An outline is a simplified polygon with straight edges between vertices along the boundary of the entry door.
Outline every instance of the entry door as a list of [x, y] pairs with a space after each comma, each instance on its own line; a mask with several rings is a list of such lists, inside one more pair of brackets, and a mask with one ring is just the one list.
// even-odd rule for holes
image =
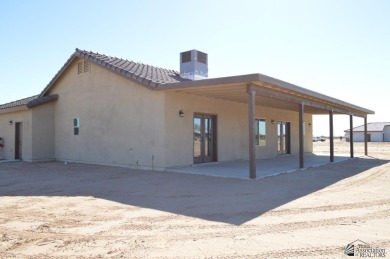
[[203, 114], [195, 114], [193, 121], [193, 149], [194, 163], [202, 163], [216, 161], [216, 156], [217, 152], [216, 147], [216, 116]]
[[278, 141], [277, 145], [278, 145], [277, 153], [281, 155], [284, 154], [290, 154], [290, 123], [288, 122], [277, 122], [277, 131]]
[[22, 153], [22, 149], [23, 131], [23, 126], [21, 122], [17, 122], [16, 124], [15, 122], [15, 159], [23, 159]]

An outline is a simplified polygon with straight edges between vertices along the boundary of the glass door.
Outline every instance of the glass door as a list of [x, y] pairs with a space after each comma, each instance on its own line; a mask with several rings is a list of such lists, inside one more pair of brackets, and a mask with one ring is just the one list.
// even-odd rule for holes
[[23, 159], [22, 150], [24, 149], [22, 148], [23, 142], [23, 126], [22, 122], [16, 122], [15, 125], [15, 159]]
[[193, 147], [194, 163], [200, 163], [216, 161], [216, 117], [212, 115], [200, 114], [195, 114], [193, 122]]
[[278, 148], [277, 149], [277, 154], [281, 154], [279, 155], [286, 154], [290, 154], [290, 122], [277, 122], [277, 140], [278, 138], [277, 144]]

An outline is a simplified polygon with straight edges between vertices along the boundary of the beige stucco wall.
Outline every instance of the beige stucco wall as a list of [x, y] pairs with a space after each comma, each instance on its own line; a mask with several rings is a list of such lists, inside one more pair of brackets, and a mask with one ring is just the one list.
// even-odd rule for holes
[[[165, 108], [166, 119], [165, 130], [167, 132], [166, 139], [166, 167], [172, 166], [187, 165], [193, 164], [193, 117], [194, 113], [204, 113], [217, 115], [217, 143], [218, 161], [224, 161], [244, 159], [248, 159], [248, 109], [247, 104], [192, 95], [169, 92], [166, 97]], [[277, 155], [277, 134], [276, 123], [272, 124], [270, 120], [291, 122], [291, 153], [299, 153], [298, 133], [298, 112], [282, 110], [259, 106], [256, 106], [256, 118], [262, 118], [266, 119], [266, 146], [256, 146], [256, 155], [258, 158], [265, 157], [272, 157]], [[311, 114], [305, 114], [304, 118], [306, 127], [305, 130], [305, 152], [312, 152], [312, 128], [308, 125], [313, 122]], [[183, 110], [185, 115], [182, 119], [178, 114], [179, 110]]]
[[[0, 135], [4, 140], [4, 147], [0, 149], [0, 157], [6, 159], [15, 159], [15, 124], [18, 122], [22, 122], [22, 159], [25, 161], [32, 161], [32, 141], [31, 134], [32, 130], [31, 123], [31, 119], [32, 115], [31, 110], [23, 110], [14, 112], [2, 113], [0, 115]], [[12, 125], [8, 125], [10, 120], [13, 121]]]
[[[79, 75], [77, 73], [77, 64], [75, 61], [58, 81], [49, 94], [59, 93], [59, 99], [54, 103], [55, 119], [55, 156], [57, 160], [91, 163], [119, 165], [142, 168], [151, 168], [158, 169], [165, 167], [165, 149], [164, 106], [165, 98], [163, 92], [153, 91], [130, 81], [100, 67], [91, 64], [90, 72]], [[80, 118], [80, 132], [78, 136], [73, 135], [73, 118]]]
[[[77, 59], [57, 81], [49, 94], [59, 94], [59, 100], [41, 105], [30, 110], [0, 114], [0, 136], [4, 137], [6, 147], [0, 150], [0, 157], [14, 158], [15, 125], [9, 126], [7, 121], [23, 122], [23, 159], [27, 161], [55, 160], [102, 164], [120, 165], [138, 168], [162, 169], [167, 167], [193, 164], [193, 116], [195, 112], [217, 115], [217, 138], [218, 161], [248, 159], [248, 108], [246, 104], [173, 92], [153, 91], [119, 76], [96, 65], [90, 65], [90, 72], [77, 75]], [[291, 153], [298, 153], [298, 112], [275, 109], [256, 105], [256, 118], [265, 118], [267, 123], [266, 146], [256, 146], [256, 154], [257, 158], [277, 156], [277, 124], [272, 124], [270, 120], [291, 122]], [[305, 152], [312, 152], [312, 128], [308, 126], [312, 121], [311, 114], [305, 114]], [[80, 118], [80, 133], [76, 137], [73, 133], [73, 118]], [[179, 110], [183, 110], [185, 115], [182, 119], [178, 114]]]
[[54, 118], [55, 120], [54, 112], [54, 108], [55, 102], [51, 102], [33, 108], [32, 110], [32, 161], [46, 161], [55, 159], [55, 148], [54, 141], [55, 131]]

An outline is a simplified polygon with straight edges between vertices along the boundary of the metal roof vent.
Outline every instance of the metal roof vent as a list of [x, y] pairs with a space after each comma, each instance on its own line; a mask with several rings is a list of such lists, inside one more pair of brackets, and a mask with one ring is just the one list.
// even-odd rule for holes
[[180, 76], [187, 79], [193, 80], [206, 79], [208, 76], [208, 56], [207, 54], [200, 51], [194, 50], [184, 52], [180, 53]]

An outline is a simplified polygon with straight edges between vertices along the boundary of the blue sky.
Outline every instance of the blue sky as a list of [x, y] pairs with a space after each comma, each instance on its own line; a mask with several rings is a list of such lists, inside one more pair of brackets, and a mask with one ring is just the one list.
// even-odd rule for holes
[[[0, 1], [0, 48], [2, 60], [0, 64], [0, 104], [38, 94], [47, 84], [74, 51], [75, 47], [157, 66], [179, 70], [179, 52], [195, 48], [209, 54], [209, 77], [215, 77], [254, 73], [261, 73], [374, 110], [377, 114], [369, 117], [369, 121], [390, 121], [389, 109], [390, 65], [390, 1], [381, 0], [363, 1], [358, 0], [274, 1], [202, 1], [175, 1], [97, 1], [42, 1]], [[317, 116], [313, 122], [314, 135], [328, 135], [326, 116]], [[348, 126], [348, 117], [336, 115], [335, 134], [341, 134]], [[355, 119], [356, 126], [362, 123], [362, 119]]]

